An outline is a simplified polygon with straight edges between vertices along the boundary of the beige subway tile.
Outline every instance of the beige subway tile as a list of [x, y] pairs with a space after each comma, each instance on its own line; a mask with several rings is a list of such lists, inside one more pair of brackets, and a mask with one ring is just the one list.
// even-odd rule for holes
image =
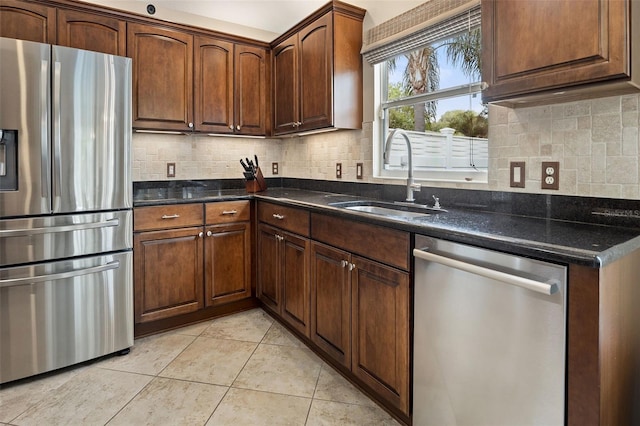
[[634, 111], [638, 111], [639, 107], [640, 97], [636, 94], [634, 95], [626, 96], [622, 96], [621, 99], [621, 108], [622, 112]]
[[566, 117], [589, 116], [591, 113], [591, 106], [589, 101], [583, 101], [581, 102], [571, 103], [564, 105], [564, 116]]
[[622, 190], [621, 185], [609, 184], [591, 184], [591, 196], [600, 197], [621, 198]]
[[606, 182], [610, 184], [625, 184], [638, 183], [638, 161], [637, 157], [607, 157], [607, 162], [606, 169], [607, 175]]
[[621, 102], [620, 97], [612, 97], [595, 99], [591, 101], [591, 112], [594, 116], [601, 114], [620, 114], [620, 106]]

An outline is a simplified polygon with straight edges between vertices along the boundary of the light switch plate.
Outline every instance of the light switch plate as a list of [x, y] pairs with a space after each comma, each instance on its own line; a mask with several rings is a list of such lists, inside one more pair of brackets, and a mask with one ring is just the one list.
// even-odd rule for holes
[[279, 171], [279, 166], [277, 162], [273, 162], [272, 165], [272, 173], [273, 175], [277, 175]]
[[340, 179], [342, 176], [342, 164], [340, 163], [336, 163], [336, 178]]
[[525, 162], [510, 162], [510, 187], [521, 188], [525, 188]]
[[356, 178], [359, 179], [363, 179], [363, 163], [357, 163], [356, 166]]
[[172, 163], [167, 163], [167, 177], [175, 177], [176, 169], [176, 163], [170, 162]]

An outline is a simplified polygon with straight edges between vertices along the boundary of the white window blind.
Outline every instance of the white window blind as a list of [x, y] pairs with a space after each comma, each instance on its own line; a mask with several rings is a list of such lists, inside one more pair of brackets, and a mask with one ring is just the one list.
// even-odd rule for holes
[[365, 43], [361, 52], [367, 61], [372, 64], [380, 63], [402, 54], [420, 47], [455, 35], [481, 25], [481, 9], [479, 0], [431, 0], [401, 15], [375, 27], [368, 31], [365, 37]]

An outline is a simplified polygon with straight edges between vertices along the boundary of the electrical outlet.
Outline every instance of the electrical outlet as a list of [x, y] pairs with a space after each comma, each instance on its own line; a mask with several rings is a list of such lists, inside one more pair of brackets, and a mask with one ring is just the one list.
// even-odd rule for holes
[[559, 190], [559, 162], [542, 162], [542, 170], [541, 189]]
[[279, 166], [277, 162], [273, 162], [272, 165], [272, 173], [273, 175], [277, 175], [279, 170]]
[[510, 187], [521, 188], [525, 188], [525, 162], [510, 162]]
[[357, 163], [356, 166], [356, 178], [359, 179], [363, 179], [363, 163]]
[[175, 177], [176, 169], [176, 164], [174, 163], [167, 163], [167, 177]]
[[342, 176], [342, 164], [340, 163], [336, 163], [336, 178], [340, 179]]

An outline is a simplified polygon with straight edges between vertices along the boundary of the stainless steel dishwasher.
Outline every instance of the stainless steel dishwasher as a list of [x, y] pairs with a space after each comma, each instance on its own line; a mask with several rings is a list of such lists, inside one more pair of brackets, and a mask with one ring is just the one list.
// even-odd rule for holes
[[548, 426], [565, 424], [566, 267], [554, 264], [423, 236], [416, 236], [415, 261], [413, 414], [413, 426], [476, 425], [507, 426], [542, 425]]

